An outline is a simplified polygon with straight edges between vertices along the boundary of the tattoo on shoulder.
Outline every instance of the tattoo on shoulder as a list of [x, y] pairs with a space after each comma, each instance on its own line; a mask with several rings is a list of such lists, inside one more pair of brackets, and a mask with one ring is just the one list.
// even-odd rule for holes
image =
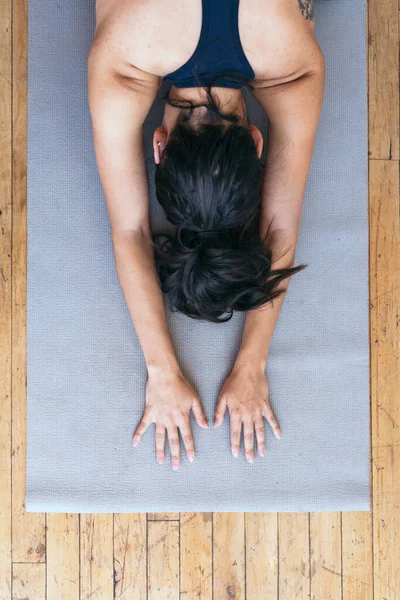
[[314, 0], [298, 0], [298, 4], [301, 11], [303, 15], [306, 19], [307, 20], [313, 21], [314, 19]]

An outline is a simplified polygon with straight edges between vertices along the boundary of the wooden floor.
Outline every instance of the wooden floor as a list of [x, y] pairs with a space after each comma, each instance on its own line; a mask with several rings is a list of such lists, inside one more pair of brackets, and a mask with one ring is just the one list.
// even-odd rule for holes
[[400, 349], [399, 100], [399, 0], [370, 0], [368, 10], [369, 86], [369, 155], [370, 273], [372, 512], [248, 514], [236, 513], [154, 515], [150, 514], [25, 514], [24, 507], [26, 436], [26, 129], [27, 100], [27, 0], [0, 0], [0, 222], [1, 226], [0, 329], [0, 600], [110, 600], [116, 598], [126, 600], [223, 600], [400, 600]]

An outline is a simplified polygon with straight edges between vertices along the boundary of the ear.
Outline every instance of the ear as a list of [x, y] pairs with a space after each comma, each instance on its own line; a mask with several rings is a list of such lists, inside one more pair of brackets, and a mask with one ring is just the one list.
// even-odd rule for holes
[[261, 133], [259, 129], [254, 125], [250, 125], [250, 132], [253, 138], [255, 144], [258, 157], [259, 158], [261, 157], [263, 146], [263, 138]]
[[162, 152], [167, 142], [167, 137], [168, 139], [167, 133], [163, 127], [159, 127], [154, 131], [153, 140], [153, 146], [154, 160], [156, 164], [160, 163]]

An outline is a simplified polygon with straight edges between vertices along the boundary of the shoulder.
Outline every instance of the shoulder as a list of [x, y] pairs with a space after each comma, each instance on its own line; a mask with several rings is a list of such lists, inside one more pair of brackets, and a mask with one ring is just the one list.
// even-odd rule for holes
[[258, 16], [246, 6], [249, 0], [245, 0], [241, 6], [243, 18], [241, 28], [242, 45], [255, 73], [254, 88], [266, 87], [294, 80], [313, 69], [317, 63], [323, 61], [322, 51], [315, 36], [314, 29], [314, 19], [313, 0], [287, 0], [273, 1], [265, 4], [263, 9]]
[[99, 70], [104, 69], [127, 79], [131, 79], [136, 82], [142, 87], [152, 89], [161, 87], [162, 78], [147, 68], [147, 62], [146, 46], [148, 46], [148, 32], [144, 31], [143, 18], [139, 14], [141, 3], [135, 2], [128, 3], [124, 0], [96, 0], [96, 25], [88, 57], [91, 68]]

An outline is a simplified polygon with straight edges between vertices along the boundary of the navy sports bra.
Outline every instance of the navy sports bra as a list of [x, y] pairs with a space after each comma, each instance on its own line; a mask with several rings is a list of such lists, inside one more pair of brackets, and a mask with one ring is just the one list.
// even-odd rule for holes
[[171, 81], [178, 88], [189, 87], [208, 86], [214, 76], [225, 71], [233, 71], [240, 83], [225, 75], [211, 84], [219, 87], [242, 88], [248, 80], [255, 78], [255, 74], [243, 51], [240, 40], [238, 26], [238, 14], [239, 0], [202, 0], [202, 26], [198, 44], [193, 54], [187, 62], [175, 71], [163, 77]]

